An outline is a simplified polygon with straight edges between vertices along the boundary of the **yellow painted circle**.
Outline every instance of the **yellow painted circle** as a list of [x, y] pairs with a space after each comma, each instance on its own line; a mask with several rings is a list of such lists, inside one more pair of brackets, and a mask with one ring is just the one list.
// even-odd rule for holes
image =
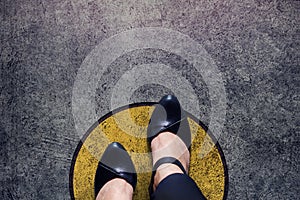
[[[121, 108], [116, 111], [110, 113], [100, 119], [98, 123], [94, 124], [86, 134], [82, 140], [78, 145], [73, 157], [70, 173], [70, 186], [71, 198], [77, 200], [81, 199], [88, 200], [94, 200], [94, 178], [99, 160], [107, 145], [114, 141], [119, 142], [124, 146], [129, 153], [133, 161], [138, 173], [138, 180], [136, 189], [134, 193], [134, 199], [140, 200], [149, 199], [148, 188], [150, 181], [152, 166], [150, 152], [147, 145], [146, 132], [149, 120], [154, 107], [151, 103], [147, 104], [136, 104]], [[189, 174], [195, 181], [204, 195], [209, 199], [220, 200], [226, 198], [227, 188], [227, 173], [225, 160], [219, 145], [214, 143], [212, 137], [206, 137], [207, 133], [205, 130], [191, 114], [188, 119], [191, 129], [192, 136], [191, 157]]]

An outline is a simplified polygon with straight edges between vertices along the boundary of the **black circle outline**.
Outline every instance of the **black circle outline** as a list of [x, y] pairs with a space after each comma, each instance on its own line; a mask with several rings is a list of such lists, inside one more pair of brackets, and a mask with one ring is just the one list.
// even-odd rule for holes
[[[134, 103], [117, 108], [115, 110], [111, 111], [103, 116], [92, 125], [83, 136], [76, 148], [74, 152], [71, 164], [69, 175], [69, 193], [70, 191], [71, 200], [75, 200], [73, 187], [74, 169], [76, 161], [76, 159], [81, 148], [83, 144], [92, 131], [101, 123], [106, 119], [114, 114], [122, 111], [128, 108], [132, 108], [142, 106], [152, 106], [158, 103], [156, 102], [142, 102], [138, 103]], [[188, 117], [190, 118], [200, 125], [213, 141], [215, 144], [221, 157], [222, 162], [224, 169], [225, 186], [224, 191], [223, 200], [227, 199], [229, 185], [228, 184], [229, 180], [228, 175], [228, 170], [225, 158], [225, 156], [217, 140], [214, 135], [210, 132], [207, 126], [201, 121], [195, 117], [195, 116], [188, 112], [186, 112]]]

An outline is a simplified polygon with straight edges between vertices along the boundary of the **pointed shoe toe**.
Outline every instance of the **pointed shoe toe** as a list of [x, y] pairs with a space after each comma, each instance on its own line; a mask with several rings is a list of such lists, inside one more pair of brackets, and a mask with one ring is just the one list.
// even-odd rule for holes
[[108, 146], [102, 156], [100, 162], [99, 160], [98, 166], [95, 177], [95, 197], [96, 197], [102, 187], [108, 182], [113, 179], [118, 178], [124, 179], [126, 181], [135, 189], [137, 181], [137, 176], [135, 168], [133, 163], [128, 153], [125, 149], [120, 143], [114, 142], [109, 145]]
[[148, 143], [151, 144], [151, 142], [159, 133], [167, 131], [171, 132], [179, 136], [189, 149], [191, 142], [191, 136], [190, 129], [186, 114], [176, 97], [172, 95], [166, 95], [157, 103], [150, 119], [147, 131]]

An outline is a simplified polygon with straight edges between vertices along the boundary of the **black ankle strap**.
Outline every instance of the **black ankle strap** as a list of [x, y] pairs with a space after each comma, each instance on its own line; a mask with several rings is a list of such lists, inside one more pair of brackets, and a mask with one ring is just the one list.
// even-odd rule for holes
[[180, 162], [180, 161], [173, 157], [162, 157], [164, 158], [160, 158], [155, 164], [153, 168], [153, 173], [155, 174], [156, 171], [159, 166], [163, 164], [169, 163], [177, 165], [182, 171], [185, 175], [186, 173], [186, 171], [183, 166]]
[[154, 165], [152, 174], [150, 183], [149, 188], [149, 194], [152, 195], [153, 193], [153, 189], [154, 177], [156, 173], [158, 167], [163, 164], [169, 163], [177, 165], [182, 171], [185, 174], [187, 174], [186, 171], [183, 166], [180, 162], [180, 161], [173, 157], [162, 157], [164, 158], [160, 158]]

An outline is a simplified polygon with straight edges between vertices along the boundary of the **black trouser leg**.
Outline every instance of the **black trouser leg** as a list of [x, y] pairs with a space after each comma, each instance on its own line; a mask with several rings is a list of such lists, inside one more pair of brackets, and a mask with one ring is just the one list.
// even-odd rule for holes
[[155, 192], [152, 194], [151, 199], [154, 200], [186, 200], [184, 199], [193, 200], [203, 200], [207, 199], [205, 198], [196, 184], [193, 179], [191, 179], [188, 175], [184, 174], [178, 174], [180, 173], [176, 174], [173, 174], [167, 177], [161, 181], [157, 187]]

